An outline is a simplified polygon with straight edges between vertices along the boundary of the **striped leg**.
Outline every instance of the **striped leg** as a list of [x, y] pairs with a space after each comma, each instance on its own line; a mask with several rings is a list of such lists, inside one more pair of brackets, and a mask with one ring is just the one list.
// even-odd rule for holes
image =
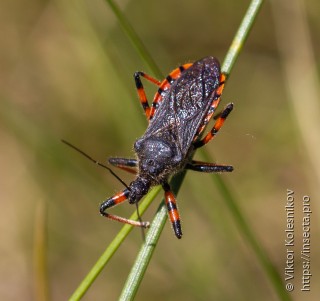
[[198, 141], [194, 142], [194, 147], [197, 148], [201, 147], [206, 144], [212, 139], [213, 139], [223, 125], [230, 112], [231, 112], [233, 108], [233, 104], [231, 103], [224, 108], [224, 109], [216, 121], [213, 127], [209, 133], [202, 139]]
[[128, 199], [129, 193], [129, 191], [126, 187], [126, 189], [110, 198], [103, 202], [100, 206], [100, 211], [101, 215], [112, 220], [114, 220], [122, 223], [129, 224], [133, 226], [137, 226], [145, 228], [149, 228], [149, 222], [144, 222], [136, 221], [124, 218], [116, 215], [112, 215], [104, 211], [107, 209], [115, 206], [120, 204]]
[[150, 114], [150, 110], [151, 110], [148, 102], [144, 88], [140, 77], [143, 77], [153, 83], [158, 86], [160, 86], [161, 82], [146, 74], [143, 72], [139, 71], [134, 73], [135, 84], [137, 89], [138, 95], [142, 106], [145, 112], [145, 114], [148, 120], [149, 120]]
[[207, 115], [204, 120], [202, 124], [199, 128], [197, 133], [195, 136], [195, 140], [201, 134], [208, 123], [211, 119], [213, 115], [221, 100], [221, 96], [225, 86], [226, 76], [225, 74], [222, 74], [220, 75], [219, 86], [215, 92], [215, 94], [214, 98], [210, 107]]
[[179, 212], [177, 206], [176, 200], [174, 195], [172, 192], [168, 183], [164, 183], [166, 184], [163, 184], [163, 188], [165, 191], [165, 202], [167, 207], [169, 218], [173, 228], [175, 234], [178, 239], [182, 238], [182, 234], [181, 225]]
[[231, 172], [233, 171], [233, 167], [229, 165], [219, 165], [214, 163], [210, 163], [197, 161], [192, 160], [190, 164], [189, 162], [186, 166], [186, 169], [189, 169], [194, 171], [211, 173], [216, 172]]
[[[152, 119], [154, 115], [156, 110], [161, 102], [163, 93], [170, 87], [173, 82], [181, 76], [182, 72], [192, 66], [192, 62], [188, 64], [185, 64], [174, 70], [161, 82], [148, 75], [143, 72], [135, 72], [134, 74], [135, 82], [139, 97], [140, 101], [145, 112], [145, 114], [148, 120]], [[146, 95], [141, 79], [142, 76], [149, 81], [159, 86], [157, 93], [155, 94], [151, 108], [150, 107]]]
[[122, 169], [133, 174], [137, 174], [137, 166], [138, 164], [136, 159], [126, 158], [109, 158], [108, 160], [110, 164], [111, 164], [114, 166]]
[[185, 70], [189, 68], [193, 65], [192, 63], [188, 63], [181, 66], [173, 70], [161, 83], [157, 92], [154, 97], [151, 109], [150, 111], [149, 120], [154, 116], [156, 110], [161, 102], [163, 93], [171, 86], [174, 81], [178, 79]]

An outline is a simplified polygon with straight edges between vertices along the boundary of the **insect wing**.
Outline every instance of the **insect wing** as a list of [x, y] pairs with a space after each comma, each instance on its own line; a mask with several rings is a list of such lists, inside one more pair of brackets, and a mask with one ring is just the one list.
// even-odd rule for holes
[[220, 71], [220, 66], [218, 60], [212, 57], [208, 57], [196, 62], [182, 74], [180, 78], [176, 80], [164, 95], [161, 103], [146, 131], [145, 136], [157, 136], [166, 139], [174, 140], [181, 151], [182, 155], [186, 155], [191, 144], [198, 130], [207, 114], [211, 104], [215, 96], [215, 92], [219, 85]]

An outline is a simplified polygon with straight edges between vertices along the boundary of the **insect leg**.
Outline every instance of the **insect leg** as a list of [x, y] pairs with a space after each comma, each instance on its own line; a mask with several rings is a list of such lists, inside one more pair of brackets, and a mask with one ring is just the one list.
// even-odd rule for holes
[[149, 119], [150, 120], [154, 116], [155, 112], [159, 105], [162, 100], [162, 96], [164, 92], [165, 91], [171, 86], [174, 81], [178, 79], [185, 70], [189, 68], [193, 65], [192, 63], [188, 63], [188, 64], [181, 65], [181, 66], [175, 69], [163, 80], [159, 86], [159, 88], [154, 97], [150, 112]]
[[136, 169], [138, 164], [136, 159], [126, 158], [109, 158], [108, 160], [110, 164], [114, 165], [114, 166], [122, 169], [128, 172], [135, 174], [137, 173], [137, 169]]
[[180, 217], [175, 197], [171, 190], [171, 189], [168, 183], [166, 183], [162, 185], [165, 192], [165, 202], [167, 207], [169, 218], [173, 228], [175, 235], [179, 240], [182, 236]]
[[201, 147], [206, 144], [212, 139], [213, 139], [223, 125], [224, 122], [233, 108], [233, 104], [231, 103], [229, 104], [228, 104], [222, 112], [220, 116], [219, 116], [210, 132], [202, 139], [195, 142], [194, 143], [194, 147], [197, 148]]
[[189, 169], [194, 171], [211, 173], [216, 172], [231, 172], [233, 171], [233, 167], [229, 165], [222, 165], [213, 163], [209, 163], [205, 162], [197, 161], [192, 160], [190, 164], [189, 162], [186, 166], [186, 169]]
[[104, 211], [107, 209], [115, 206], [120, 204], [125, 201], [126, 201], [129, 195], [129, 191], [130, 190], [126, 189], [121, 192], [117, 194], [103, 202], [100, 206], [100, 211], [101, 215], [112, 220], [114, 220], [122, 223], [129, 224], [133, 226], [137, 226], [139, 227], [148, 228], [149, 226], [149, 222], [146, 222], [136, 221], [128, 219], [115, 215], [110, 214]]
[[143, 72], [139, 71], [134, 73], [135, 84], [137, 89], [138, 95], [142, 106], [145, 112], [145, 114], [148, 120], [149, 120], [150, 114], [150, 110], [151, 110], [148, 102], [144, 88], [140, 77], [143, 77], [158, 86], [160, 86], [161, 82], [146, 74]]
[[221, 96], [225, 86], [226, 76], [226, 75], [222, 73], [220, 76], [219, 82], [219, 86], [215, 92], [215, 95], [210, 107], [207, 115], [204, 120], [202, 124], [199, 128], [197, 133], [195, 136], [196, 140], [205, 128], [207, 124], [211, 119], [219, 104], [221, 100]]

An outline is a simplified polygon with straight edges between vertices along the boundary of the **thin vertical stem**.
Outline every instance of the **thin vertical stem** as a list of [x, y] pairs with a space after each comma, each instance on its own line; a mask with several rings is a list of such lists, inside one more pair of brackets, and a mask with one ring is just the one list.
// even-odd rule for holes
[[[158, 242], [166, 221], [167, 219], [167, 209], [164, 200], [163, 200], [160, 205], [153, 220], [146, 236], [146, 240], [142, 246], [134, 264], [128, 277], [121, 294], [119, 300], [122, 301], [133, 300], [133, 299], [137, 292], [144, 275], [152, 256]], [[173, 192], [177, 194], [185, 177], [186, 171], [184, 171], [176, 177], [173, 178], [170, 184]]]
[[40, 301], [45, 301], [49, 300], [49, 295], [47, 261], [47, 209], [45, 201], [40, 200], [36, 207], [35, 221], [34, 228], [34, 272], [35, 296], [35, 300]]
[[263, 3], [263, 0], [252, 0], [244, 17], [234, 38], [224, 60], [221, 69], [224, 74], [229, 75], [240, 53], [245, 42], [254, 23], [258, 14]]
[[160, 70], [142, 41], [129, 22], [122, 13], [118, 6], [111, 0], [106, 0], [108, 3], [110, 7], [118, 19], [120, 25], [128, 37], [131, 41], [134, 48], [135, 48], [137, 52], [150, 68], [156, 77], [160, 78], [164, 78]]

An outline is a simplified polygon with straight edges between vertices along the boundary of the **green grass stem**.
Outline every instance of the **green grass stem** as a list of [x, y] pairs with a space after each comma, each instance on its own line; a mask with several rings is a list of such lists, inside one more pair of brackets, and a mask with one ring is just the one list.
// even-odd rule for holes
[[[69, 300], [72, 301], [80, 300], [100, 273], [105, 266], [109, 261], [133, 228], [131, 225], [125, 224], [95, 264], [86, 276], [72, 295]], [[157, 186], [152, 189], [144, 199], [139, 206], [139, 214], [143, 214], [147, 209], [161, 189], [161, 187]], [[138, 220], [138, 216], [136, 211], [131, 215], [130, 219], [134, 220]]]

